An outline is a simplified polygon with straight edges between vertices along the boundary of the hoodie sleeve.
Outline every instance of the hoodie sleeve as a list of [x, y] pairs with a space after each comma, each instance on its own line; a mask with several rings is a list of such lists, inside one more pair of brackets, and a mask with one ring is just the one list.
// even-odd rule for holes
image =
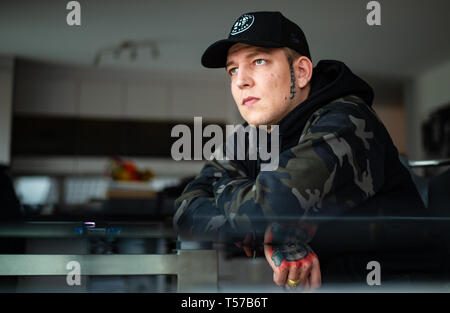
[[224, 177], [235, 180], [240, 179], [244, 179], [245, 175], [244, 171], [240, 169], [236, 163], [227, 160], [221, 161], [207, 161], [199, 175], [187, 185], [180, 197], [176, 199], [175, 204], [176, 211], [173, 221], [174, 228], [181, 237], [186, 240], [190, 238], [210, 240], [218, 240], [221, 233], [230, 231], [228, 222], [224, 210], [217, 206], [213, 186]]
[[[384, 149], [381, 125], [373, 111], [360, 108], [354, 103], [336, 101], [322, 108], [312, 115], [302, 133], [297, 145], [280, 153], [278, 169], [271, 171], [261, 171], [255, 179], [240, 175], [229, 175], [240, 171], [229, 172], [217, 161], [211, 161], [203, 168], [209, 179], [207, 196], [210, 202], [210, 211], [221, 215], [228, 231], [241, 234], [249, 232], [263, 233], [267, 223], [301, 221], [303, 217], [319, 216], [330, 217], [342, 215], [371, 197], [381, 188], [384, 178]], [[187, 199], [184, 193], [178, 201]]]

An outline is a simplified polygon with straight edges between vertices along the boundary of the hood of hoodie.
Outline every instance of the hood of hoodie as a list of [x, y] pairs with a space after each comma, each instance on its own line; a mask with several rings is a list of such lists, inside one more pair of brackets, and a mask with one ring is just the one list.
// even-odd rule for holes
[[300, 134], [309, 118], [312, 114], [323, 106], [339, 98], [350, 95], [354, 95], [362, 99], [368, 106], [372, 105], [374, 94], [373, 90], [370, 85], [352, 72], [343, 62], [332, 60], [321, 60], [313, 70], [310, 93], [307, 99], [301, 103], [293, 110], [286, 115], [279, 124], [280, 135], [285, 139], [295, 134]]

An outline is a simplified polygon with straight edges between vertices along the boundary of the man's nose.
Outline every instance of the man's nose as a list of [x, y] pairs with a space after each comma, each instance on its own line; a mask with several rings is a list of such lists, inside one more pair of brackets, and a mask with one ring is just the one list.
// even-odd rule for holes
[[238, 88], [242, 89], [250, 87], [252, 87], [254, 82], [251, 76], [251, 74], [248, 70], [244, 68], [241, 68], [238, 70], [236, 83]]

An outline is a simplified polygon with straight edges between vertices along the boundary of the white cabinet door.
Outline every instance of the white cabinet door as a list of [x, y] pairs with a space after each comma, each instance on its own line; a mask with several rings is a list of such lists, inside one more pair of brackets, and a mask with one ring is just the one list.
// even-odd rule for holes
[[62, 79], [58, 80], [54, 79], [23, 79], [19, 81], [18, 89], [15, 93], [14, 107], [14, 111], [18, 113], [33, 114], [57, 115], [66, 116], [73, 116], [77, 115], [77, 104], [78, 98], [76, 81], [67, 79], [67, 80]]
[[228, 86], [222, 84], [202, 83], [198, 82], [192, 83], [189, 82], [171, 85], [172, 93], [171, 116], [175, 119], [180, 119], [192, 121], [195, 115], [201, 117], [205, 120], [212, 120], [217, 121], [226, 120], [228, 115], [228, 110], [227, 105], [229, 105], [227, 96]]
[[89, 81], [81, 81], [80, 92], [80, 117], [94, 117], [117, 118], [123, 118], [124, 110], [122, 103], [124, 89], [121, 83], [117, 82], [111, 82]]
[[12, 105], [12, 73], [12, 69], [4, 68], [0, 67], [0, 164], [9, 164], [10, 160], [10, 143], [12, 112], [11, 113]]
[[160, 83], [148, 82], [150, 83], [131, 83], [127, 85], [126, 92], [126, 98], [125, 117], [132, 119], [144, 119], [153, 120], [157, 119], [159, 120], [166, 119], [166, 120], [170, 118], [169, 114], [168, 91], [167, 85]]

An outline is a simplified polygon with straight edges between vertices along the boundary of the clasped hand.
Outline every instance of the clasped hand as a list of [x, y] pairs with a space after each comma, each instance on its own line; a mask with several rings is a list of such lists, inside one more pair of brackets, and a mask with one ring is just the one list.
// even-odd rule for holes
[[[276, 284], [289, 290], [299, 288], [300, 290], [311, 291], [320, 288], [321, 284], [321, 276], [320, 265], [318, 257], [306, 243], [308, 238], [313, 236], [316, 230], [315, 225], [282, 225], [278, 223], [272, 223], [266, 229], [264, 239], [264, 253], [267, 261], [273, 270], [273, 280]], [[247, 256], [252, 256], [254, 252], [250, 247], [252, 239], [251, 234], [247, 234], [243, 242], [238, 243], [238, 246], [243, 248]]]

